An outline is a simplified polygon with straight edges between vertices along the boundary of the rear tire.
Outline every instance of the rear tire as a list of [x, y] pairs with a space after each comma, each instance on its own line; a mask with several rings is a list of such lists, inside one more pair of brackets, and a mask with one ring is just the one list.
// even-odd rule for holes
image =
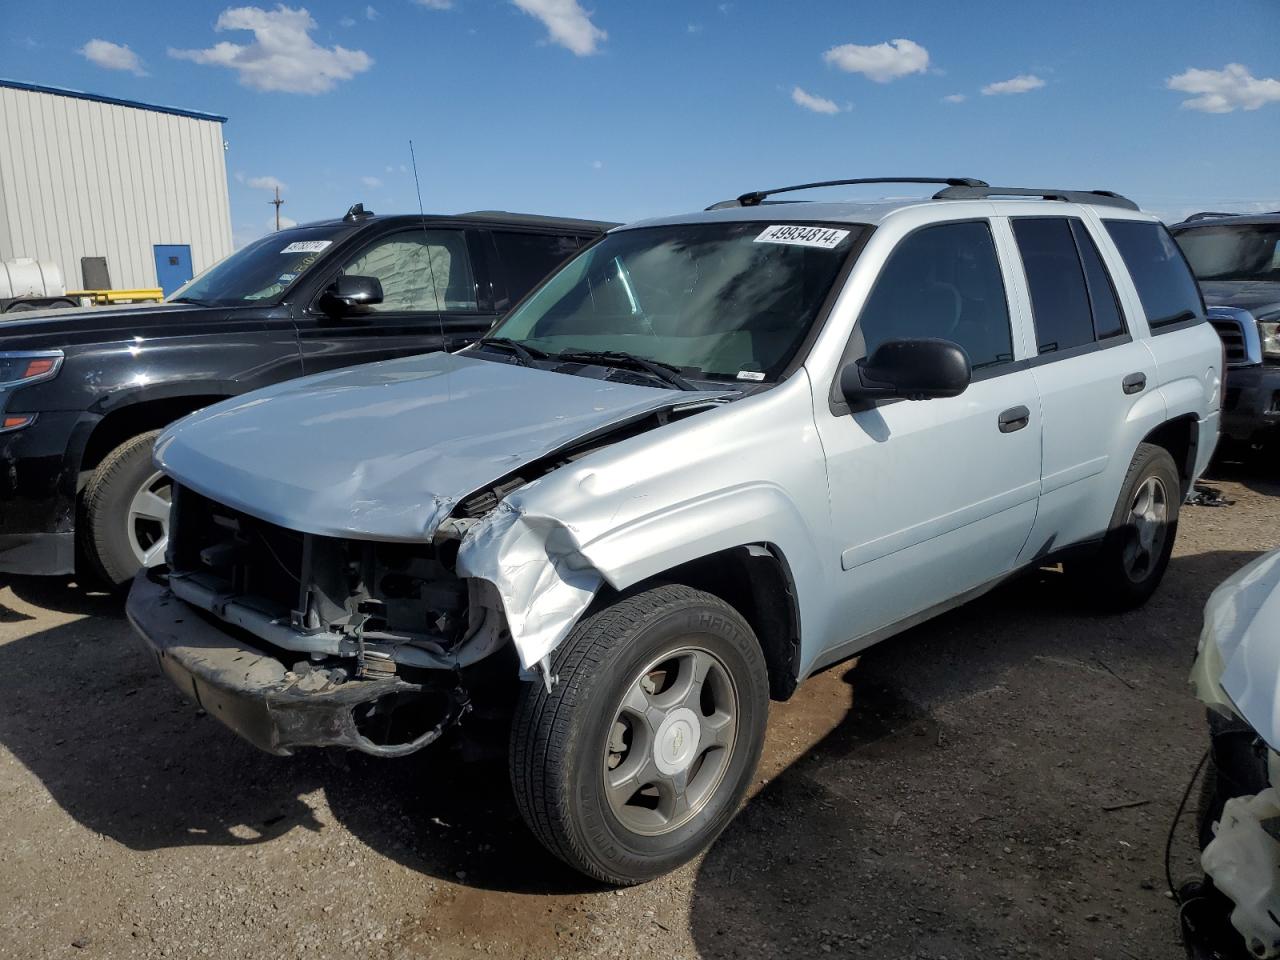
[[549, 693], [540, 680], [524, 684], [513, 723], [509, 765], [516, 802], [528, 826], [546, 848], [575, 869], [610, 884], [630, 886], [674, 870], [706, 849], [730, 822], [754, 774], [762, 748], [768, 710], [768, 676], [760, 645], [744, 618], [718, 597], [680, 585], [662, 585], [622, 599], [584, 619], [552, 655], [552, 674], [558, 678]]
[[1179, 473], [1171, 455], [1162, 447], [1142, 442], [1138, 448], [1127, 473], [1106, 534], [1099, 550], [1091, 556], [1070, 563], [1071, 572], [1082, 580], [1091, 597], [1103, 609], [1116, 612], [1131, 609], [1144, 604], [1159, 586], [1169, 562], [1176, 536], [1180, 506], [1185, 494]]
[[171, 483], [158, 472], [152, 462], [152, 448], [159, 431], [150, 431], [127, 440], [109, 453], [95, 470], [82, 495], [82, 517], [80, 525], [82, 555], [89, 565], [90, 572], [111, 588], [128, 583], [144, 565], [153, 566], [163, 562], [168, 530], [167, 512], [160, 503], [171, 498]]

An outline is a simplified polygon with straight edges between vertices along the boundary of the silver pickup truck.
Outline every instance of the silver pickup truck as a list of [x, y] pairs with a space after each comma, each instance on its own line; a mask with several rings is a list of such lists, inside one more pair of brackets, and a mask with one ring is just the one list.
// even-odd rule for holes
[[1115, 193], [989, 187], [978, 180], [932, 180], [931, 197], [887, 203], [775, 202], [762, 190], [700, 212], [619, 227], [570, 261], [469, 348], [349, 368], [267, 388], [202, 410], [164, 431], [155, 446], [156, 465], [176, 482], [167, 568], [138, 576], [127, 610], [164, 671], [212, 715], [272, 753], [326, 744], [397, 756], [422, 748], [462, 719], [496, 673], [509, 677], [511, 783], [529, 827], [550, 850], [581, 871], [614, 884], [641, 882], [690, 860], [725, 828], [750, 782], [764, 738], [769, 698], [784, 699], [811, 673], [991, 588], [1020, 570], [1061, 561], [1097, 604], [1117, 609], [1143, 603], [1159, 585], [1174, 543], [1180, 504], [1217, 442], [1223, 350], [1183, 256], [1161, 223]]

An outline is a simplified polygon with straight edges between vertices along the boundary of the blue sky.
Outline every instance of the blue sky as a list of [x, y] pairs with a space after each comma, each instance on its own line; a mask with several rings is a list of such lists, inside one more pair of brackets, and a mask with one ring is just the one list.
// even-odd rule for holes
[[1280, 209], [1280, 4], [1277, 0], [939, 3], [748, 0], [389, 0], [252, 5], [119, 1], [11, 4], [0, 52], [0, 76], [224, 114], [234, 233], [242, 243], [268, 229], [272, 180], [283, 183], [284, 215], [298, 222], [340, 214], [357, 199], [381, 213], [417, 210], [407, 142], [415, 141], [425, 206], [436, 213], [493, 208], [628, 220], [696, 208], [749, 189], [817, 179], [897, 174], [977, 176], [995, 183], [1114, 188], [1167, 218], [1198, 209]]

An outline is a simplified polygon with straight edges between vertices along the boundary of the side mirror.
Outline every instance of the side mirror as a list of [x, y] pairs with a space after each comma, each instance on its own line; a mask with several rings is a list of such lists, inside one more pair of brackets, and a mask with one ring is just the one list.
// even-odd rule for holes
[[846, 366], [841, 373], [840, 390], [851, 405], [865, 401], [891, 397], [900, 397], [915, 400], [957, 396], [967, 388], [971, 379], [970, 362], [963, 349], [951, 341], [921, 338], [890, 340], [883, 343], [869, 357]]
[[374, 305], [383, 302], [383, 292], [380, 281], [374, 277], [354, 275], [343, 275], [336, 278], [332, 284], [324, 291], [323, 298], [326, 304], [345, 309]]

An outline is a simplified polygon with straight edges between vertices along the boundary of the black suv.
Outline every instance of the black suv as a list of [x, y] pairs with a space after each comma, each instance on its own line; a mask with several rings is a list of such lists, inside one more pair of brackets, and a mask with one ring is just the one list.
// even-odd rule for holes
[[1227, 366], [1221, 430], [1224, 439], [1274, 446], [1280, 438], [1280, 212], [1259, 215], [1197, 214], [1170, 229], [1189, 260], [1209, 308], [1208, 317], [1223, 339]]
[[[109, 584], [124, 583], [141, 567], [162, 562], [168, 533], [169, 483], [151, 464], [151, 444], [158, 430], [196, 409], [274, 382], [348, 365], [463, 346], [476, 338], [558, 264], [614, 225], [602, 222], [491, 212], [444, 216], [376, 216], [356, 204], [343, 218], [285, 229], [256, 241], [192, 280], [160, 305], [29, 312], [0, 326], [0, 573], [70, 574], [81, 564]], [[325, 444], [324, 424], [314, 424], [316, 444]]]

